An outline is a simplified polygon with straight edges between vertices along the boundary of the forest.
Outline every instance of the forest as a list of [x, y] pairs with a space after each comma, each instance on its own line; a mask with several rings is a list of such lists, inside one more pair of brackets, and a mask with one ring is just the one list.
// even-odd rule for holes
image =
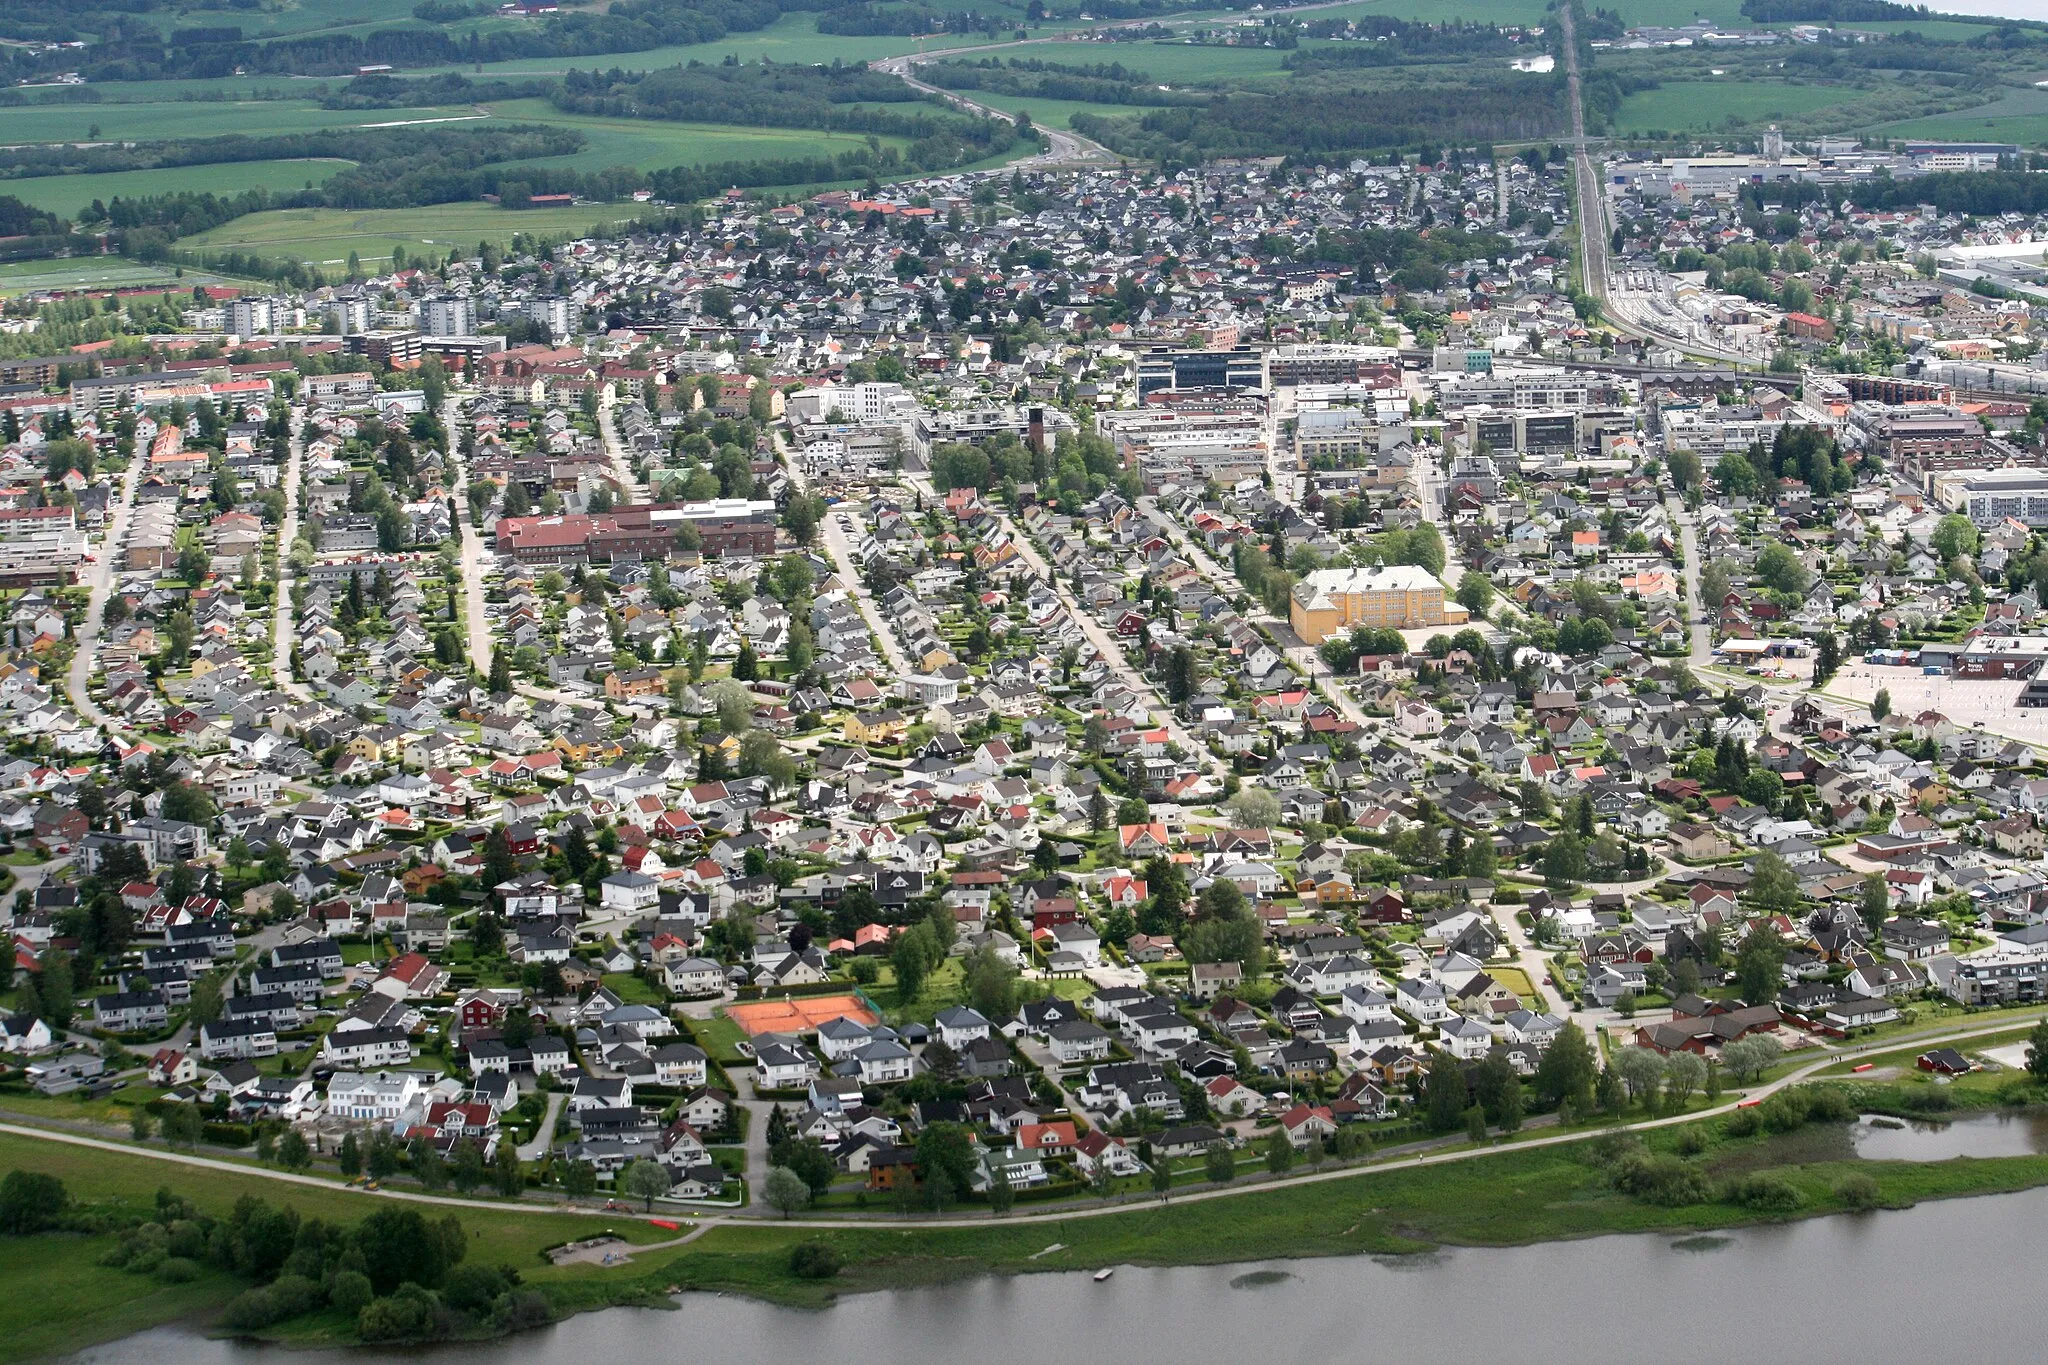
[[1360, 90], [1339, 87], [1290, 89], [1274, 95], [1234, 92], [1220, 95], [1204, 107], [1159, 109], [1134, 122], [1081, 113], [1072, 116], [1075, 130], [1130, 156], [1187, 164], [1218, 157], [1279, 155], [1323, 159], [1389, 149], [1536, 139], [1553, 133], [1566, 121], [1563, 81], [1533, 81], [1524, 77], [1516, 81], [1476, 81]]

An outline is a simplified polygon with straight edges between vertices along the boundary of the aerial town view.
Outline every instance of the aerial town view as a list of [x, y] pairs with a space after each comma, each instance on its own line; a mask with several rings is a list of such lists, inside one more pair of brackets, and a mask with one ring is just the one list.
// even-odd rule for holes
[[12, 0], [0, 7], [0, 860], [0, 1361], [283, 1363], [309, 1347], [520, 1359], [1323, 1360], [1340, 1340], [1415, 1356], [1621, 1363], [1674, 1339], [1855, 1364], [2030, 1352], [2048, 1154], [2048, 0], [1959, 15], [1876, 0], [1334, 0], [1279, 7], [1184, 0], [983, 0], [965, 12], [890, 0]]

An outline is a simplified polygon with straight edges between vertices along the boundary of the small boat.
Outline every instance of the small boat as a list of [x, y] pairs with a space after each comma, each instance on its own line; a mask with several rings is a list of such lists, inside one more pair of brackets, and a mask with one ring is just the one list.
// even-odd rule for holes
[[1114, 1267], [1105, 1267], [1094, 1273], [1093, 1280], [1098, 1283], [1109, 1279], [1115, 1272]]

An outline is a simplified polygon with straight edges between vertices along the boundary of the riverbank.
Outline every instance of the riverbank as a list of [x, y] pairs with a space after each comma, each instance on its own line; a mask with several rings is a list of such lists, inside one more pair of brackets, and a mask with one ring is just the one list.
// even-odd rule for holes
[[[1895, 1107], [1938, 1118], [1913, 1096], [1933, 1083], [1910, 1073], [1880, 1086], [1861, 1080], [1827, 1090], [1856, 1095], [1856, 1105], [1834, 1105], [1835, 1122], [1807, 1123], [1800, 1091], [1779, 1091], [1758, 1108], [1725, 1108], [1706, 1118], [1638, 1121], [1615, 1128], [1390, 1161], [1222, 1193], [1047, 1215], [946, 1223], [875, 1216], [859, 1222], [705, 1220], [687, 1241], [636, 1219], [565, 1214], [534, 1206], [472, 1205], [459, 1215], [478, 1240], [475, 1258], [516, 1267], [559, 1318], [619, 1305], [669, 1305], [676, 1289], [740, 1294], [780, 1305], [819, 1309], [843, 1296], [1003, 1276], [1126, 1265], [1183, 1266], [1533, 1244], [1629, 1233], [1694, 1234], [2048, 1185], [2048, 1154], [1972, 1160], [1872, 1161], [1858, 1157], [1842, 1135], [1851, 1108], [1880, 1113]], [[0, 1305], [0, 1359], [44, 1357], [167, 1322], [205, 1321], [240, 1286], [221, 1274], [165, 1293], [97, 1264], [109, 1238], [47, 1236], [0, 1241], [0, 1285], [14, 1290]], [[57, 1173], [82, 1201], [137, 1207], [167, 1183], [223, 1209], [247, 1192], [341, 1223], [362, 1216], [365, 1196], [333, 1186], [277, 1184], [260, 1171], [209, 1172], [203, 1181], [159, 1158], [0, 1133], [0, 1166]], [[610, 1229], [638, 1244], [627, 1264], [547, 1266], [543, 1248]], [[351, 1345], [354, 1324], [326, 1309], [269, 1329], [262, 1337], [295, 1346]], [[801, 1279], [790, 1268], [790, 1251], [804, 1241], [830, 1245], [846, 1268], [829, 1281]], [[1975, 1113], [1987, 1098], [2020, 1098], [2024, 1072], [1941, 1088]], [[57, 1323], [36, 1310], [55, 1295], [72, 1309]]]
[[[460, 1347], [408, 1353], [415, 1365], [471, 1365], [515, 1359], [525, 1365], [584, 1365], [591, 1361], [689, 1358], [716, 1361], [875, 1359], [972, 1360], [978, 1365], [1026, 1365], [1115, 1354], [1146, 1360], [1257, 1361], [1265, 1365], [1320, 1365], [1336, 1342], [1370, 1338], [1373, 1354], [1394, 1359], [1514, 1358], [1518, 1365], [1623, 1365], [1641, 1358], [1644, 1343], [1695, 1340], [1708, 1325], [1715, 1354], [1737, 1360], [1774, 1358], [1793, 1341], [1803, 1365], [1853, 1365], [1946, 1358], [1964, 1341], [1975, 1358], [2028, 1358], [2038, 1353], [2036, 1229], [2048, 1214], [2048, 1190], [1995, 1199], [1942, 1201], [1905, 1212], [1844, 1216], [1695, 1237], [1617, 1236], [1530, 1247], [1168, 1269], [1125, 1267], [1105, 1283], [1080, 1273], [999, 1278], [849, 1298], [826, 1313], [789, 1309], [734, 1295], [683, 1294], [672, 1312], [625, 1311], [587, 1314], [497, 1348]], [[75, 1365], [307, 1365], [300, 1352], [206, 1339], [187, 1329], [162, 1329], [88, 1353]], [[1924, 1278], [1931, 1248], [1938, 1248], [1944, 1281], [1965, 1291], [1904, 1300], [1899, 1287]]]

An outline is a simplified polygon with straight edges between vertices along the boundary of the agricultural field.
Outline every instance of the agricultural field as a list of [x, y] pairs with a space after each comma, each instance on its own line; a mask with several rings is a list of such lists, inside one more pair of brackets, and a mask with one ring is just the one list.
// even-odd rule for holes
[[[588, 146], [571, 156], [546, 158], [527, 164], [572, 166], [586, 171], [628, 165], [641, 170], [742, 160], [780, 160], [832, 155], [866, 147], [866, 134], [817, 130], [750, 127], [562, 114], [544, 99], [504, 101], [488, 107], [494, 119], [509, 123], [529, 123], [576, 129], [588, 137]], [[906, 145], [903, 138], [880, 138], [885, 145]]]
[[[484, 64], [481, 71], [487, 76], [561, 72], [572, 68], [634, 71], [658, 69], [696, 61], [714, 65], [732, 54], [742, 62], [810, 63], [859, 62], [920, 51], [986, 43], [982, 34], [951, 34], [923, 39], [899, 36], [862, 36], [819, 34], [815, 27], [816, 14], [791, 11], [763, 30], [732, 34], [715, 42], [665, 47], [638, 52], [579, 57], [545, 57]], [[441, 69], [474, 75], [473, 67], [453, 66]], [[408, 70], [408, 77], [426, 73]]]
[[1987, 24], [1962, 20], [1948, 20], [1937, 17], [1924, 20], [1919, 19], [1887, 22], [1864, 22], [1844, 23], [1838, 27], [1891, 34], [1913, 31], [1930, 42], [1951, 43], [1963, 43], [1982, 36], [1992, 30]]
[[604, 222], [629, 220], [635, 215], [632, 205], [507, 210], [479, 202], [379, 210], [291, 209], [252, 214], [177, 243], [182, 251], [246, 250], [270, 257], [297, 259], [320, 267], [342, 266], [353, 251], [371, 266], [389, 257], [395, 245], [410, 253], [434, 251], [444, 254], [454, 246], [473, 253], [479, 240], [507, 241], [516, 233], [549, 236], [579, 235]]
[[476, 116], [470, 107], [363, 110], [328, 110], [309, 100], [194, 101], [181, 99], [152, 102], [37, 105], [0, 110], [0, 124], [9, 143], [108, 141], [148, 141], [233, 135], [256, 136], [281, 135], [417, 121]]
[[1152, 106], [1101, 104], [1078, 101], [1036, 98], [1031, 96], [976, 90], [956, 92], [979, 104], [1011, 112], [1025, 111], [1029, 114], [1034, 124], [1052, 129], [1070, 129], [1073, 114], [1083, 113], [1105, 117], [1137, 117], [1151, 111]]
[[1994, 102], [1975, 108], [1899, 122], [1880, 129], [1888, 135], [1933, 139], [2010, 142], [2028, 147], [2048, 146], [2048, 91], [2015, 91]]
[[1311, 20], [1350, 19], [1378, 15], [1419, 22], [1442, 22], [1452, 20], [1509, 25], [1543, 25], [1546, 21], [1547, 8], [1544, 0], [1359, 0], [1355, 3], [1319, 7], [1300, 17]]
[[1657, 88], [1632, 94], [1623, 99], [1615, 118], [1615, 128], [1622, 133], [1705, 131], [1727, 126], [1732, 117], [1751, 123], [1787, 118], [1826, 107], [1851, 103], [1863, 96], [1863, 92], [1843, 87], [1797, 86], [1761, 81], [1670, 81]]
[[350, 163], [334, 160], [278, 160], [191, 166], [95, 174], [28, 178], [0, 181], [0, 192], [11, 194], [30, 204], [72, 217], [96, 199], [106, 202], [117, 196], [134, 197], [188, 191], [230, 193], [253, 188], [284, 192], [320, 183]]
[[168, 34], [180, 28], [238, 25], [247, 40], [347, 30], [362, 27], [391, 27], [401, 22], [410, 27], [415, 0], [298, 0], [294, 3], [260, 8], [232, 9], [211, 5], [180, 5], [144, 12], [146, 21]]
[[1023, 55], [1057, 64], [1080, 66], [1120, 62], [1127, 70], [1142, 73], [1157, 82], [1174, 86], [1283, 78], [1282, 61], [1288, 54], [1280, 49], [1166, 42], [1064, 43], [1035, 45]]

